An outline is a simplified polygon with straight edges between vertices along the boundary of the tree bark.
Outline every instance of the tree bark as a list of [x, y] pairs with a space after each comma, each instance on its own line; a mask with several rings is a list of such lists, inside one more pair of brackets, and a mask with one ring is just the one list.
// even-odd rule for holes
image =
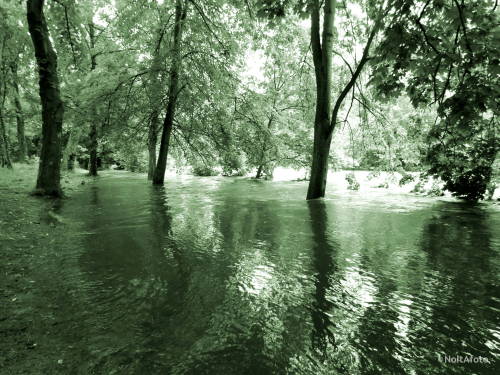
[[17, 137], [18, 145], [18, 151], [17, 158], [19, 162], [26, 162], [27, 158], [27, 148], [25, 134], [25, 129], [24, 116], [21, 103], [19, 91], [17, 69], [17, 62], [13, 62], [11, 65], [12, 79], [11, 83], [13, 88], [15, 110], [16, 110]]
[[[3, 73], [1, 78], [0, 85], [0, 167], [12, 168], [12, 164], [10, 155], [9, 144], [5, 123], [4, 114], [7, 87], [5, 75], [6, 75], [6, 71], [5, 66], [0, 66], [0, 73]], [[3, 45], [2, 50], [3, 52]]]
[[[271, 140], [270, 141], [271, 133], [271, 129], [273, 122], [274, 118], [274, 114], [271, 114], [268, 121], [267, 125], [266, 134], [263, 145], [261, 151], [259, 163], [255, 179], [260, 179], [264, 170], [265, 164], [266, 164], [267, 152], [267, 148], [268, 144]], [[267, 170], [265, 175], [268, 175], [269, 170]], [[274, 104], [273, 106], [273, 111], [274, 109]]]
[[2, 108], [0, 108], [0, 167], [6, 167], [12, 170], [12, 164], [10, 156], [9, 147], [9, 143], [8, 141]]
[[[96, 120], [92, 119], [90, 124], [89, 139], [89, 165], [88, 167], [89, 171], [88, 175], [94, 177], [98, 175], [98, 146], [99, 142], [98, 137], [98, 128]], [[89, 35], [91, 51], [91, 65], [90, 69], [91, 71], [95, 70], [97, 64], [96, 55], [94, 50], [95, 46], [95, 31], [93, 22], [89, 22]]]
[[173, 124], [177, 99], [179, 93], [178, 84], [181, 65], [181, 47], [183, 27], [187, 11], [187, 4], [180, 0], [176, 0], [175, 23], [173, 34], [173, 38], [172, 63], [170, 71], [170, 77], [167, 108], [164, 120], [158, 158], [153, 178], [153, 184], [158, 185], [162, 185], [164, 181], [169, 145]]
[[322, 43], [320, 39], [319, 16], [319, 0], [315, 0], [311, 15], [311, 41], [315, 71], [317, 91], [317, 96], [314, 133], [313, 160], [311, 170], [311, 176], [306, 200], [324, 197], [325, 193], [328, 169], [328, 159], [331, 145], [332, 135], [335, 129], [340, 109], [345, 98], [353, 88], [358, 78], [369, 59], [369, 51], [374, 38], [380, 27], [382, 20], [389, 10], [383, 11], [381, 10], [369, 35], [363, 51], [363, 54], [354, 71], [351, 71], [351, 78], [343, 88], [336, 100], [331, 111], [331, 78], [333, 35], [333, 24], [335, 16], [336, 0], [325, 0], [324, 11]]
[[60, 185], [61, 147], [61, 138], [64, 108], [60, 95], [59, 82], [57, 71], [57, 56], [52, 47], [45, 17], [43, 12], [44, 0], [27, 0], [27, 17], [29, 29], [35, 52], [39, 75], [39, 91], [42, 107], [42, 143], [39, 168], [35, 194], [59, 197], [63, 195]]
[[159, 118], [160, 111], [159, 110], [161, 103], [161, 93], [162, 91], [160, 85], [159, 74], [161, 67], [161, 48], [164, 32], [162, 27], [159, 27], [157, 33], [157, 40], [153, 54], [154, 54], [153, 60], [149, 77], [149, 98], [151, 114], [148, 131], [148, 180], [153, 180], [156, 162], [156, 149], [158, 140]]
[[311, 175], [308, 188], [307, 199], [313, 199], [324, 197], [328, 170], [328, 160], [331, 142], [330, 119], [331, 95], [332, 67], [333, 25], [335, 14], [336, 0], [326, 0], [324, 7], [323, 30], [322, 38], [320, 38], [320, 7], [319, 0], [315, 0], [313, 6], [311, 13], [311, 42], [315, 72], [317, 97], [316, 102], [314, 130], [313, 158], [311, 169]]
[[89, 138], [90, 138], [89, 145], [89, 165], [88, 167], [89, 171], [88, 175], [94, 177], [98, 175], [98, 152], [97, 154], [98, 146], [98, 134], [97, 123], [93, 120], [90, 125], [90, 129]]
[[152, 180], [154, 176], [156, 160], [156, 149], [158, 138], [158, 124], [159, 116], [158, 111], [153, 111], [149, 126], [148, 133], [148, 180]]
[[75, 157], [76, 148], [79, 142], [81, 135], [82, 131], [82, 127], [71, 127], [69, 137], [63, 152], [62, 162], [62, 166], [63, 170], [74, 170], [74, 162], [72, 164], [71, 162]]

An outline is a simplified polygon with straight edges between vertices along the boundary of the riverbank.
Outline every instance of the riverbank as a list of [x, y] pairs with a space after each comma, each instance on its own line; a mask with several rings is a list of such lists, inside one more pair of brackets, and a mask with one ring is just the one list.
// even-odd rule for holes
[[[65, 373], [74, 366], [65, 367], [62, 355], [67, 349], [60, 338], [68, 327], [69, 322], [64, 323], [49, 318], [58, 302], [61, 288], [60, 281], [54, 274], [47, 274], [41, 270], [46, 268], [40, 265], [49, 263], [55, 256], [54, 244], [60, 239], [68, 235], [66, 225], [57, 213], [61, 201], [30, 196], [35, 184], [37, 170], [36, 165], [16, 164], [12, 170], [0, 169], [0, 326], [0, 373], [17, 374]], [[70, 196], [89, 180], [82, 170], [63, 174], [62, 185], [66, 196]]]

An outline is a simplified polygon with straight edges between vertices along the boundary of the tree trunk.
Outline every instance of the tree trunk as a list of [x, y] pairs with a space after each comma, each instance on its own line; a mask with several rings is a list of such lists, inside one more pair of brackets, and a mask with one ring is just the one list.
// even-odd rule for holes
[[311, 176], [306, 199], [314, 199], [324, 197], [328, 170], [328, 159], [333, 132], [335, 129], [340, 108], [345, 98], [351, 90], [363, 69], [369, 59], [369, 51], [372, 42], [381, 25], [383, 19], [389, 9], [385, 11], [381, 10], [369, 35], [361, 58], [354, 71], [351, 71], [351, 78], [343, 88], [336, 100], [331, 111], [331, 88], [333, 32], [333, 25], [335, 17], [336, 0], [325, 0], [322, 41], [320, 40], [319, 13], [319, 0], [315, 0], [311, 13], [311, 43], [315, 70], [317, 94], [314, 134], [313, 159], [311, 170]]
[[61, 150], [61, 138], [64, 108], [60, 95], [59, 82], [57, 71], [57, 56], [52, 47], [46, 22], [43, 12], [44, 0], [27, 0], [27, 18], [31, 37], [34, 47], [39, 73], [39, 91], [42, 107], [42, 143], [39, 168], [35, 194], [60, 197], [62, 193], [60, 182]]
[[149, 125], [148, 134], [148, 180], [152, 180], [154, 176], [156, 160], [156, 150], [158, 135], [158, 111], [153, 111], [151, 120]]
[[328, 170], [328, 160], [332, 136], [331, 122], [330, 118], [331, 96], [332, 64], [333, 28], [336, 0], [326, 0], [324, 7], [323, 30], [322, 36], [320, 38], [320, 7], [319, 0], [315, 0], [311, 13], [311, 42], [315, 72], [317, 97], [316, 102], [314, 132], [313, 159], [311, 169], [311, 175], [306, 199], [314, 199], [324, 197]]
[[6, 167], [12, 169], [12, 164], [10, 156], [8, 139], [7, 137], [4, 119], [3, 114], [3, 109], [0, 108], [0, 167]]
[[164, 32], [163, 27], [159, 27], [157, 33], [157, 39], [155, 48], [153, 52], [154, 56], [149, 77], [149, 92], [148, 90], [151, 114], [148, 131], [148, 180], [153, 180], [156, 162], [156, 150], [158, 138], [159, 120], [159, 110], [161, 103], [161, 94], [162, 92], [160, 83], [159, 74], [161, 67], [161, 48]]
[[[324, 131], [325, 126], [317, 126], [321, 130], [315, 131], [314, 138], [313, 155], [311, 172], [307, 195], [307, 199], [313, 199], [321, 197], [324, 197], [325, 193], [328, 170], [328, 166], [329, 154], [332, 136], [328, 130]], [[329, 120], [324, 121], [329, 124]]]
[[[98, 139], [98, 128], [97, 124], [96, 119], [92, 119], [90, 124], [89, 139], [89, 163], [88, 168], [89, 172], [88, 175], [94, 177], [98, 175], [98, 166], [97, 153], [99, 140]], [[96, 55], [94, 50], [95, 46], [95, 31], [93, 22], [89, 22], [89, 35], [91, 51], [91, 65], [90, 69], [91, 71], [95, 70], [97, 64]]]
[[74, 155], [81, 136], [82, 128], [80, 127], [73, 127], [70, 131], [69, 137], [65, 148], [64, 148], [62, 160], [62, 166], [63, 170], [74, 170]]
[[176, 0], [176, 8], [174, 32], [174, 40], [172, 54], [172, 63], [170, 71], [170, 77], [168, 99], [168, 103], [165, 118], [163, 123], [163, 127], [158, 158], [153, 178], [153, 184], [158, 185], [162, 185], [164, 181], [170, 139], [173, 126], [177, 98], [179, 93], [178, 90], [179, 73], [181, 66], [181, 46], [183, 26], [187, 11], [187, 3], [183, 4], [183, 0]]
[[89, 136], [90, 140], [89, 147], [89, 165], [88, 167], [89, 171], [88, 176], [98, 176], [98, 160], [97, 156], [98, 142], [98, 132], [97, 125], [94, 120], [90, 125], [90, 132]]
[[[259, 165], [257, 170], [256, 179], [260, 179], [266, 163], [267, 153], [267, 148], [268, 144], [271, 140], [270, 141], [271, 133], [271, 129], [274, 118], [274, 114], [271, 114], [268, 121], [266, 134], [262, 148], [260, 156]], [[274, 104], [273, 106], [273, 111], [274, 109]], [[266, 173], [267, 174], [268, 170]]]
[[4, 112], [6, 97], [7, 86], [5, 76], [6, 71], [0, 67], [0, 73], [5, 73], [0, 78], [4, 78], [0, 82], [0, 167], [12, 168], [12, 164], [10, 156], [9, 143], [5, 123], [4, 116]]
[[26, 162], [27, 158], [27, 148], [25, 134], [25, 129], [24, 116], [21, 103], [19, 91], [17, 71], [17, 63], [11, 63], [12, 80], [12, 84], [14, 97], [14, 102], [16, 113], [17, 133], [18, 149], [18, 153], [17, 158], [19, 162]]
[[257, 170], [256, 176], [255, 177], [256, 179], [260, 179], [262, 175], [263, 166], [264, 165], [260, 164]]

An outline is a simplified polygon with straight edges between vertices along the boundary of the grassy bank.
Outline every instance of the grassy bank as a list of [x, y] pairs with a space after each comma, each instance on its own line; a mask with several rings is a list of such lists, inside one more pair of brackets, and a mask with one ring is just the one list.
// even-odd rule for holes
[[[36, 165], [26, 165], [16, 164], [12, 170], [0, 169], [0, 374], [18, 374], [67, 373], [68, 368], [64, 364], [63, 353], [69, 349], [64, 347], [62, 337], [67, 328], [65, 324], [49, 318], [57, 307], [56, 295], [61, 288], [60, 281], [55, 275], [45, 275], [39, 271], [42, 265], [52, 261], [55, 256], [55, 241], [69, 236], [67, 225], [61, 222], [56, 212], [60, 201], [30, 196], [35, 184], [37, 171]], [[65, 173], [62, 180], [62, 186], [67, 196], [78, 189], [88, 179], [81, 170], [76, 172]]]

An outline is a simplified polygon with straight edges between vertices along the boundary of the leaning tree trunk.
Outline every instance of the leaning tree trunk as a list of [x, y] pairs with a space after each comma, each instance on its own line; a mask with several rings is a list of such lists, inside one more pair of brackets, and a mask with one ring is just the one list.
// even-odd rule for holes
[[12, 80], [13, 93], [14, 97], [14, 102], [16, 113], [17, 135], [18, 147], [18, 151], [17, 158], [19, 162], [26, 162], [27, 158], [27, 148], [25, 134], [25, 129], [24, 116], [21, 103], [19, 91], [17, 69], [17, 63], [15, 62], [11, 64]]
[[27, 0], [27, 17], [31, 38], [33, 42], [39, 73], [39, 91], [42, 107], [42, 143], [38, 175], [35, 193], [40, 195], [61, 196], [62, 192], [60, 185], [61, 147], [61, 138], [64, 108], [60, 95], [59, 82], [57, 71], [57, 56], [52, 47], [46, 21], [43, 12], [44, 0]]
[[157, 156], [156, 149], [158, 140], [159, 120], [161, 100], [161, 91], [159, 75], [161, 67], [161, 46], [164, 33], [162, 27], [159, 27], [157, 34], [158, 37], [154, 51], [154, 56], [149, 77], [149, 88], [148, 92], [150, 105], [151, 115], [148, 131], [148, 180], [153, 180]]
[[178, 89], [179, 73], [181, 66], [181, 46], [183, 26], [187, 10], [187, 3], [184, 5], [182, 0], [176, 0], [176, 8], [174, 32], [174, 40], [172, 54], [172, 63], [170, 71], [170, 79], [168, 97], [168, 103], [165, 118], [163, 123], [163, 127], [157, 164], [155, 170], [153, 178], [153, 184], [158, 185], [163, 185], [167, 162], [167, 158], [170, 140], [173, 124], [178, 94]]
[[148, 180], [152, 180], [154, 176], [156, 160], [157, 154], [156, 156], [156, 151], [158, 136], [158, 130], [159, 116], [158, 111], [153, 111], [149, 126], [148, 133]]

